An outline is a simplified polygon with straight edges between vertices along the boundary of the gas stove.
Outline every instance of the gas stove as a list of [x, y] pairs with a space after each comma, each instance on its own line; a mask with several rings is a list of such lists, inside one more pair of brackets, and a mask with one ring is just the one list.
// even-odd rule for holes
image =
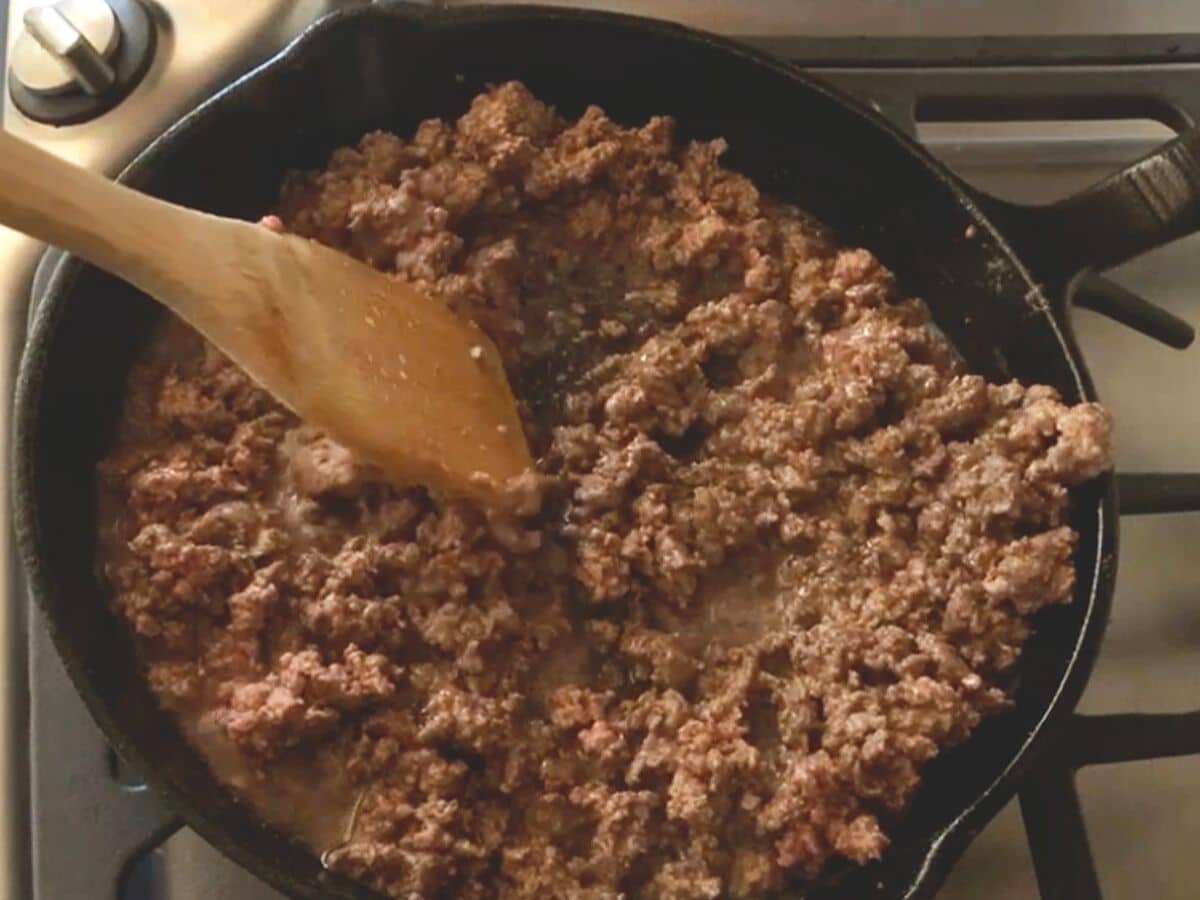
[[[1200, 322], [1200, 236], [1153, 252], [1083, 286], [1076, 298], [1076, 328], [1101, 396], [1116, 415], [1119, 471], [1123, 513], [1120, 573], [1112, 625], [1080, 710], [1087, 715], [1075, 738], [1036, 768], [1021, 796], [979, 835], [939, 895], [939, 900], [1023, 898], [1183, 900], [1195, 896], [1193, 845], [1200, 834], [1200, 569], [1193, 557], [1200, 528], [1200, 478], [1135, 474], [1200, 471], [1200, 371], [1189, 323]], [[1038, 4], [948, 0], [889, 4], [868, 0], [659, 0], [572, 4], [656, 15], [733, 35], [808, 67], [875, 105], [976, 186], [1011, 200], [1045, 203], [1095, 181], [1200, 118], [1200, 6], [1193, 1], [1044, 0]], [[281, 900], [280, 896], [181, 827], [157, 797], [109, 751], [68, 681], [26, 596], [6, 521], [0, 561], [9, 600], [0, 619], [0, 792], [0, 899], [65, 900], [100, 897], [122, 900]], [[3, 126], [83, 166], [113, 174], [157, 132], [208, 94], [265, 59], [321, 14], [368, 0], [65, 0], [27, 18], [44, 0], [12, 0], [8, 7]], [[6, 395], [30, 308], [37, 301], [44, 248], [0, 227], [1, 375]]]

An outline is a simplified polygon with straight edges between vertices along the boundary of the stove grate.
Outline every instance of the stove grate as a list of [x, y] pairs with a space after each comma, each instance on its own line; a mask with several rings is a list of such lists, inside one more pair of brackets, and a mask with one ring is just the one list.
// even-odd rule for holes
[[1102, 315], [1175, 349], [1187, 349], [1195, 340], [1195, 330], [1192, 325], [1156, 305], [1145, 300], [1113, 281], [1095, 272], [1087, 272], [1071, 287], [1071, 297], [1074, 304]]

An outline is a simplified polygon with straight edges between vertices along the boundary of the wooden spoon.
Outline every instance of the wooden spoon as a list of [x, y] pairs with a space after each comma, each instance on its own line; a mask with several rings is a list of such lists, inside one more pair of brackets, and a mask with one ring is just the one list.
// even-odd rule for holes
[[282, 402], [400, 482], [425, 484], [488, 502], [501, 501], [505, 482], [533, 465], [521, 425], [496, 349], [477, 326], [452, 314], [442, 302], [318, 243], [246, 222], [206, 214], [152, 198], [74, 166], [0, 130], [0, 223], [71, 251], [142, 289], [187, 321]]

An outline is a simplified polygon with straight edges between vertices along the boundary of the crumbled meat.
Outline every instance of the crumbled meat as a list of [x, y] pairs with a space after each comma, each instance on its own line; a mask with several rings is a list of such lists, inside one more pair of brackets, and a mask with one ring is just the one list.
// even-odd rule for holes
[[270, 816], [270, 796], [296, 779], [296, 759], [320, 757], [349, 781], [346, 827], [319, 851], [328, 864], [398, 898], [703, 898], [760, 896], [817, 876], [833, 856], [864, 863], [881, 855], [929, 760], [1009, 703], [1003, 686], [1039, 609], [1071, 598], [1075, 535], [1066, 524], [1068, 488], [1110, 466], [1110, 419], [1094, 404], [1066, 405], [1050, 387], [990, 384], [965, 371], [919, 301], [905, 298], [889, 272], [865, 249], [841, 249], [823, 227], [719, 164], [723, 141], [675, 146], [668, 118], [623, 128], [594, 107], [570, 123], [514, 83], [481, 94], [458, 122], [425, 121], [410, 140], [379, 132], [335, 153], [324, 171], [291, 175], [268, 227], [317, 239], [427, 287], [484, 328], [502, 352], [539, 463], [537, 501], [509, 516], [419, 489], [387, 486], [333, 439], [303, 425], [187, 329], [173, 324], [133, 371], [119, 441], [102, 467], [103, 559], [117, 609], [133, 628], [155, 694], [185, 722], [216, 730], [230, 752], [209, 755], [215, 771]]
[[314, 497], [336, 493], [349, 494], [360, 484], [362, 471], [349, 450], [323, 434], [315, 434], [304, 429], [299, 429], [291, 435], [296, 438], [295, 445], [285, 448], [292, 480], [299, 492], [304, 495]]

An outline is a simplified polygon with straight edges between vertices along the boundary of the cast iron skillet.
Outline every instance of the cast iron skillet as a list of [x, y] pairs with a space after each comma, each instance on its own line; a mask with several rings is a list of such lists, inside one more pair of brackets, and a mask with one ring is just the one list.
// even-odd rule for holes
[[[1094, 397], [1061, 303], [1070, 279], [1087, 265], [1106, 266], [1186, 232], [1195, 220], [1199, 176], [1189, 135], [1085, 194], [1043, 210], [1005, 206], [972, 192], [879, 116], [793, 68], [706, 34], [638, 18], [541, 8], [465, 9], [450, 12], [398, 5], [360, 7], [320, 20], [282, 54], [207, 101], [149, 146], [120, 179], [162, 197], [227, 215], [253, 219], [271, 207], [286, 169], [322, 166], [331, 150], [379, 127], [407, 134], [426, 116], [456, 116], [486, 83], [518, 78], [569, 117], [595, 102], [620, 121], [634, 125], [659, 112], [676, 116], [681, 138], [727, 137], [729, 165], [750, 175], [764, 191], [798, 204], [832, 225], [846, 243], [869, 247], [895, 271], [906, 291], [923, 297], [971, 367], [989, 377], [1053, 384], [1070, 402]], [[109, 611], [107, 593], [94, 577], [94, 467], [110, 444], [127, 370], [159, 308], [129, 287], [70, 258], [56, 272], [37, 314], [19, 375], [15, 419], [16, 513], [20, 544], [35, 595], [70, 675], [114, 747], [207, 839], [260, 877], [296, 898], [365, 898], [370, 892], [324, 870], [314, 856], [250, 814], [221, 788], [147, 691], [125, 630]], [[864, 868], [834, 866], [812, 897], [929, 897], [973, 834], [1012, 796], [1036, 752], [1052, 741], [1080, 695], [1103, 631], [1115, 573], [1116, 521], [1113, 481], [1106, 476], [1074, 492], [1071, 521], [1080, 534], [1074, 601], [1044, 614], [1020, 664], [1016, 712], [984, 724], [968, 742], [930, 765], [921, 790], [882, 861]]]

